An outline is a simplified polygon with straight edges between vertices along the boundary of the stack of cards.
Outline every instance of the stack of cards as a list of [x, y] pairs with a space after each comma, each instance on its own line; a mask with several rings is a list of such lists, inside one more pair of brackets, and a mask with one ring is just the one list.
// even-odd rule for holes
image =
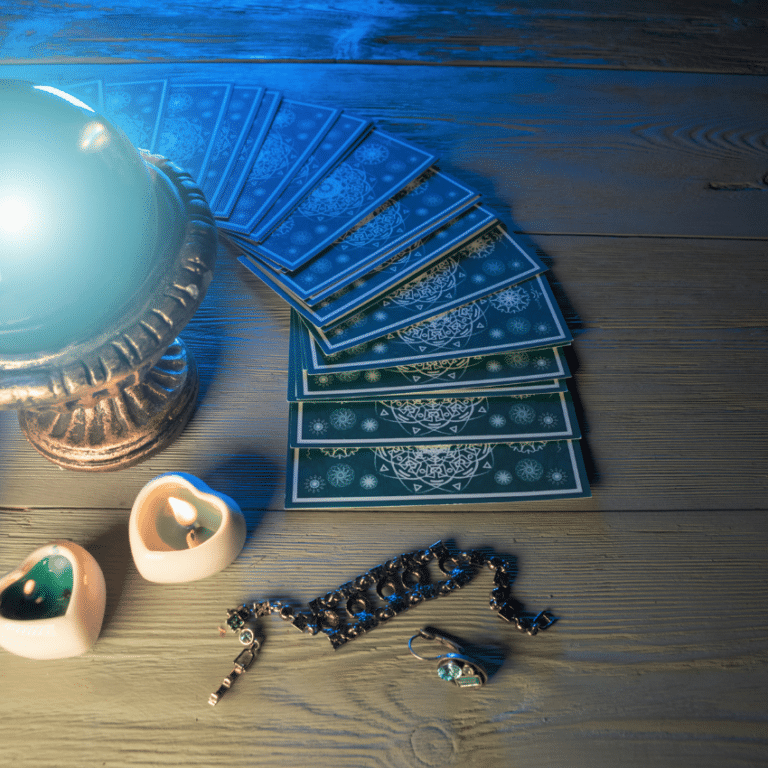
[[580, 433], [566, 384], [570, 375], [561, 349], [572, 341], [537, 258], [520, 247], [474, 191], [438, 168], [436, 156], [337, 108], [291, 100], [268, 88], [238, 84], [195, 84], [162, 80], [124, 83], [84, 82], [68, 90], [112, 118], [138, 146], [168, 157], [188, 171], [203, 189], [221, 229], [241, 249], [240, 261], [292, 306], [288, 397], [290, 413], [286, 508], [411, 506], [581, 497], [590, 495], [579, 444]]

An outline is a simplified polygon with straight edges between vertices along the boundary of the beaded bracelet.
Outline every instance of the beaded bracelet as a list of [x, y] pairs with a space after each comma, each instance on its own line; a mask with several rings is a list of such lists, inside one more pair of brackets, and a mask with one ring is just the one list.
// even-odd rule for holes
[[[282, 601], [253, 602], [227, 611], [227, 625], [246, 647], [234, 660], [234, 669], [208, 701], [215, 706], [238, 677], [251, 666], [261, 646], [256, 630], [258, 619], [275, 613], [301, 631], [312, 635], [324, 634], [335, 649], [424, 601], [450, 594], [470, 582], [484, 564], [494, 572], [494, 586], [490, 594], [490, 608], [520, 631], [532, 636], [552, 625], [558, 619], [545, 610], [535, 614], [523, 610], [523, 605], [512, 597], [511, 585], [517, 572], [515, 557], [497, 555], [488, 550], [471, 550], [452, 553], [441, 540], [427, 548], [400, 555], [367, 571], [355, 579], [308, 603], [309, 610], [297, 610]], [[433, 583], [427, 565], [434, 560], [447, 579]], [[379, 601], [369, 594], [372, 587]]]

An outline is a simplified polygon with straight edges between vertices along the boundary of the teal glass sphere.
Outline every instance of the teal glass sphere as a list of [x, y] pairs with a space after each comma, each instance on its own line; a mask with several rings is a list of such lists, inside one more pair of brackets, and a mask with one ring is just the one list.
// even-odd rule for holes
[[172, 205], [156, 193], [156, 184], [145, 161], [120, 129], [85, 104], [59, 90], [22, 81], [0, 80], [0, 356], [47, 356], [99, 333], [129, 308], [151, 276]]

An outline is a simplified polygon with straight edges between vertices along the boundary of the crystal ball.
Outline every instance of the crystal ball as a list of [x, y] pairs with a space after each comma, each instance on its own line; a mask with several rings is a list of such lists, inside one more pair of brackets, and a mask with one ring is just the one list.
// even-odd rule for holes
[[0, 357], [45, 357], [96, 335], [128, 309], [152, 275], [168, 212], [146, 162], [120, 129], [80, 101], [55, 88], [14, 80], [0, 80]]

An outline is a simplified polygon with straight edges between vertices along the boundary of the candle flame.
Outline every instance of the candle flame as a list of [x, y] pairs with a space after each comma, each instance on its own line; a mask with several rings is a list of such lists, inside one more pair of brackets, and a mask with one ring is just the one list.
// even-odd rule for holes
[[194, 524], [198, 517], [197, 509], [190, 503], [184, 500], [172, 496], [168, 498], [168, 503], [175, 518], [180, 525], [190, 526]]

